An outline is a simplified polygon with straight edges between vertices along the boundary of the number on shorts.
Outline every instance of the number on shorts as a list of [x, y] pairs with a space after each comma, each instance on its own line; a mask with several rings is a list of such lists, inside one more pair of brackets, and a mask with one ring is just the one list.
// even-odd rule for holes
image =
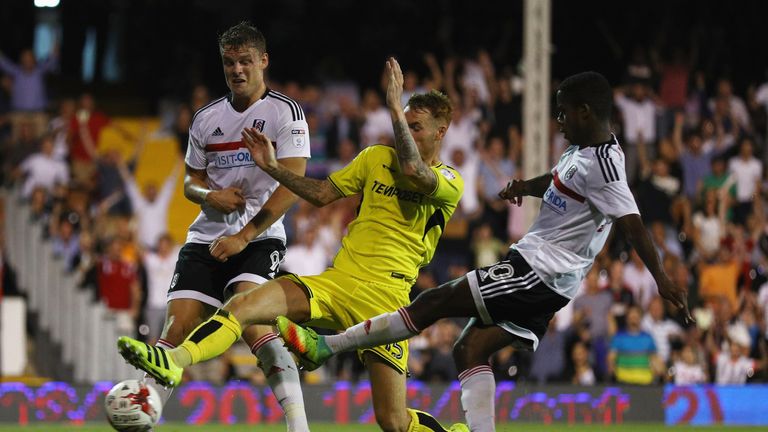
[[402, 347], [398, 341], [398, 343], [388, 344], [385, 346], [385, 350], [387, 350], [394, 358], [399, 359], [397, 360], [402, 359], [404, 352], [403, 348]]
[[270, 278], [274, 278], [276, 272], [282, 260], [282, 259], [281, 255], [279, 251], [275, 251], [271, 252], [270, 257], [271, 262], [269, 276]]

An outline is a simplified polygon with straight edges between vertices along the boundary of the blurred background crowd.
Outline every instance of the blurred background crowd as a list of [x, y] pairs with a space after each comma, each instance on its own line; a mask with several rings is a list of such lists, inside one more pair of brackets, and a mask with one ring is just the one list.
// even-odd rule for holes
[[[606, 73], [615, 85], [614, 129], [625, 154], [628, 181], [669, 276], [687, 288], [696, 323], [687, 326], [657, 294], [653, 277], [621, 236], [612, 236], [573, 302], [557, 314], [536, 353], [504, 349], [492, 358], [497, 379], [588, 384], [617, 382], [643, 385], [666, 382], [735, 384], [768, 381], [768, 227], [766, 223], [768, 83], [763, 74], [743, 71], [751, 65], [730, 56], [714, 35], [728, 27], [710, 14], [679, 31], [698, 30], [688, 39], [674, 32], [678, 15], [671, 14], [660, 28], [669, 30], [613, 51], [610, 36], [595, 45], [606, 55], [599, 64], [577, 59], [571, 67], [562, 66], [580, 51], [555, 54], [552, 85], [582, 66]], [[160, 97], [145, 97], [149, 111], [134, 103], [122, 108], [119, 93], [107, 84], [109, 68], [97, 68], [105, 75], [64, 74], [73, 61], [65, 27], [62, 46], [56, 40], [42, 56], [24, 43], [0, 44], [0, 164], [5, 193], [15, 193], [31, 206], [33, 220], [45, 226], [46, 238], [69, 271], [77, 274], [81, 288], [115, 312], [123, 329], [152, 341], [158, 337], [164, 316], [165, 298], [185, 226], [169, 226], [169, 215], [178, 204], [189, 125], [194, 112], [223, 93], [220, 71], [207, 76], [204, 70], [218, 70], [214, 31], [196, 56], [210, 62], [198, 72], [186, 70]], [[456, 213], [447, 226], [433, 262], [421, 272], [412, 295], [499, 260], [526, 231], [522, 210], [497, 198], [498, 191], [512, 178], [527, 178], [541, 174], [522, 172], [524, 72], [519, 66], [520, 46], [462, 40], [456, 49], [423, 50], [419, 56], [407, 54], [404, 100], [413, 93], [438, 88], [454, 102], [454, 117], [443, 143], [441, 159], [462, 173], [466, 190]], [[381, 57], [362, 74], [340, 62], [308, 77], [287, 73], [295, 58], [283, 52], [269, 75], [268, 85], [301, 103], [309, 123], [312, 156], [306, 175], [321, 178], [345, 165], [369, 144], [393, 142], [391, 122], [383, 100]], [[357, 198], [352, 197], [318, 210], [302, 200], [284, 218], [289, 240], [283, 269], [301, 274], [317, 274], [331, 263], [348, 223], [356, 216]], [[445, 319], [411, 340], [410, 373], [416, 378], [440, 383], [457, 379], [451, 348], [465, 322]], [[220, 381], [235, 378], [264, 382], [246, 346], [237, 346], [221, 359], [190, 369], [192, 377]], [[363, 371], [354, 354], [343, 356], [305, 377], [308, 382], [359, 378]], [[158, 163], [149, 143], [160, 140], [165, 143], [161, 174], [138, 180], [138, 172]], [[0, 296], [19, 295], [11, 268], [1, 262]], [[552, 113], [549, 155], [553, 164], [567, 145], [558, 132]], [[179, 53], [165, 53], [168, 57], [150, 66], [167, 83]], [[285, 44], [285, 31], [257, 20], [269, 40]], [[513, 9], [506, 24], [520, 26], [519, 9]], [[455, 28], [442, 19], [439, 33]], [[566, 21], [555, 4], [555, 20]], [[600, 19], [592, 22], [600, 34]], [[33, 322], [28, 330], [35, 341]], [[519, 36], [519, 27], [507, 39]], [[156, 82], [146, 85], [160, 91]]]

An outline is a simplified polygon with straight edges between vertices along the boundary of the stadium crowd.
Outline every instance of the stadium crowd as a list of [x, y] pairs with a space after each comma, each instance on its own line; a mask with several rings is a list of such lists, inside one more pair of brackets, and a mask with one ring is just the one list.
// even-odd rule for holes
[[[712, 76], [696, 69], [680, 49], [664, 59], [651, 50], [637, 50], [615, 90], [614, 127], [625, 152], [628, 180], [666, 269], [676, 283], [687, 286], [696, 324], [686, 326], [658, 296], [652, 276], [619, 235], [613, 236], [595, 264], [576, 299], [557, 314], [536, 353], [504, 349], [492, 359], [496, 378], [538, 382], [654, 384], [663, 382], [736, 384], [768, 381], [768, 227], [766, 223], [768, 83], [732, 83], [727, 76]], [[168, 233], [168, 212], [177, 177], [181, 174], [191, 117], [214, 96], [202, 84], [190, 90], [190, 97], [161, 112], [162, 130], [130, 133], [100, 110], [95, 96], [85, 92], [74, 98], [47, 99], [45, 75], [55, 70], [57, 52], [41, 62], [25, 50], [17, 60], [0, 55], [0, 153], [3, 183], [30, 204], [33, 219], [46, 227], [46, 237], [71, 272], [78, 274], [81, 287], [114, 311], [123, 330], [153, 341], [159, 336], [164, 316], [165, 293], [173, 275], [178, 245]], [[541, 174], [522, 172], [522, 78], [513, 67], [494, 64], [487, 52], [479, 51], [474, 56], [439, 58], [427, 53], [418, 68], [406, 68], [404, 99], [416, 92], [438, 88], [454, 100], [454, 117], [443, 143], [442, 160], [462, 173], [466, 188], [458, 210], [448, 224], [432, 264], [422, 270], [412, 294], [499, 260], [525, 231], [522, 210], [496, 197], [509, 180]], [[351, 161], [360, 149], [372, 144], [393, 142], [391, 122], [382, 98], [382, 88], [361, 88], [354, 83], [321, 85], [269, 80], [269, 86], [301, 102], [310, 128], [312, 157], [306, 174], [320, 178]], [[282, 269], [306, 275], [319, 273], [331, 263], [347, 225], [355, 216], [359, 198], [350, 198], [318, 210], [302, 200], [285, 216], [289, 242]], [[456, 380], [451, 348], [464, 323], [445, 319], [411, 341], [410, 371], [415, 378], [437, 383]], [[177, 165], [163, 184], [138, 184], [134, 176], [137, 158], [151, 133], [175, 136], [179, 146]], [[223, 358], [189, 369], [191, 377], [222, 381], [234, 378], [264, 382], [245, 344]], [[340, 356], [318, 371], [304, 374], [307, 382], [360, 378], [363, 369], [353, 354]], [[130, 156], [103, 148], [101, 133], [111, 127], [135, 144]], [[553, 165], [567, 144], [558, 132], [553, 113], [550, 134]], [[2, 267], [0, 296], [17, 295], [12, 268]]]

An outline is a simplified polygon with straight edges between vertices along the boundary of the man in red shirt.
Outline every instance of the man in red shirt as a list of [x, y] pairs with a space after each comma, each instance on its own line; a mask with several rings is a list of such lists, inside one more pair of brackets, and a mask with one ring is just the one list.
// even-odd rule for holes
[[141, 293], [137, 275], [137, 270], [135, 264], [125, 261], [121, 256], [122, 240], [115, 238], [107, 241], [104, 255], [99, 261], [97, 267], [97, 280], [100, 299], [116, 316], [118, 329], [123, 333], [135, 333], [135, 321], [138, 315], [141, 299]]

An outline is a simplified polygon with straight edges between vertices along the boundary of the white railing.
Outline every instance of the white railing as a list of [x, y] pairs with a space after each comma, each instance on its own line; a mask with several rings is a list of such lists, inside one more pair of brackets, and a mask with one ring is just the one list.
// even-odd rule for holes
[[[126, 364], [117, 352], [115, 343], [118, 335], [114, 313], [100, 303], [94, 303], [91, 292], [78, 287], [76, 276], [67, 272], [63, 261], [53, 256], [51, 243], [43, 239], [43, 228], [40, 223], [33, 223], [28, 205], [20, 202], [17, 191], [13, 190], [5, 193], [5, 232], [7, 261], [17, 272], [19, 289], [27, 295], [29, 311], [37, 314], [39, 328], [48, 332], [52, 341], [62, 347], [60, 358], [47, 358], [48, 366], [64, 364], [73, 366], [75, 382], [92, 383], [103, 380], [116, 381], [139, 376], [136, 370]], [[1, 346], [0, 350], [13, 349], [26, 350], [26, 346]], [[37, 351], [46, 349], [38, 346]]]

